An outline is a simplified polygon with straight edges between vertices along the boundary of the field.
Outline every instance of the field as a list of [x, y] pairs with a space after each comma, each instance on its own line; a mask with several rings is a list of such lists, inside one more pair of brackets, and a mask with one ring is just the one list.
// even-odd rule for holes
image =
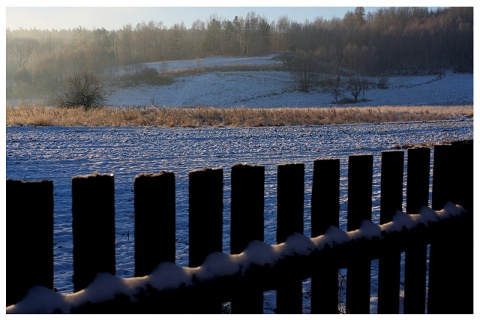
[[[309, 93], [297, 92], [295, 80], [289, 72], [276, 70], [280, 62], [272, 56], [235, 58], [225, 57], [210, 57], [205, 59], [167, 62], [169, 72], [173, 74], [195, 69], [197, 65], [207, 67], [211, 70], [215, 67], [222, 68], [241, 65], [250, 67], [257, 66], [261, 70], [253, 71], [213, 71], [204, 73], [200, 72], [178, 77], [173, 84], [166, 86], [142, 86], [121, 88], [117, 87], [111, 89], [107, 101], [107, 105], [116, 106], [140, 106], [179, 107], [211, 106], [224, 108], [237, 107], [262, 108], [309, 107], [326, 107], [339, 106], [334, 103], [334, 97], [316, 88]], [[473, 75], [455, 73], [448, 71], [442, 74], [411, 76], [388, 76], [387, 89], [380, 89], [375, 85], [380, 81], [380, 77], [372, 77], [368, 79], [371, 85], [359, 98], [365, 98], [364, 102], [353, 104], [345, 104], [341, 107], [390, 106], [432, 106], [473, 105]], [[161, 71], [164, 63], [149, 63], [148, 67]], [[116, 74], [131, 72], [131, 68], [123, 68], [115, 70]], [[349, 93], [345, 91], [345, 97], [352, 98]]]
[[[271, 55], [260, 57], [209, 57], [202, 59], [160, 62], [120, 67], [111, 71], [106, 88], [106, 106], [97, 110], [63, 109], [48, 107], [46, 100], [7, 100], [6, 117], [7, 126], [23, 125], [46, 126], [105, 126], [214, 127], [242, 127], [360, 123], [444, 120], [473, 117], [473, 75], [454, 73], [449, 71], [439, 74], [412, 76], [388, 76], [385, 88], [378, 88], [379, 77], [368, 77], [369, 87], [362, 93], [360, 102], [336, 104], [332, 96], [317, 87], [306, 93], [296, 90], [295, 76], [285, 71], [279, 71], [282, 64]], [[174, 79], [173, 83], [166, 85], [146, 85], [124, 86], [119, 79], [145, 69], [157, 70], [160, 74]], [[341, 98], [347, 101], [353, 97], [346, 90]]]
[[[26, 126], [6, 126], [6, 175], [7, 179], [37, 180], [46, 179], [54, 181], [55, 213], [54, 247], [55, 261], [55, 287], [61, 292], [72, 292], [71, 177], [95, 172], [115, 174], [115, 184], [117, 277], [129, 277], [133, 275], [134, 234], [133, 229], [133, 180], [136, 175], [171, 170], [175, 172], [177, 193], [177, 263], [182, 266], [188, 265], [188, 171], [204, 168], [224, 168], [224, 252], [229, 252], [229, 227], [230, 167], [236, 163], [243, 162], [265, 166], [265, 242], [275, 244], [276, 194], [276, 165], [284, 163], [305, 162], [305, 234], [310, 237], [309, 218], [313, 161], [319, 158], [337, 158], [341, 160], [341, 228], [346, 230], [346, 172], [348, 156], [354, 154], [374, 154], [373, 222], [378, 222], [380, 194], [379, 187], [380, 155], [382, 151], [413, 145], [426, 145], [473, 138], [473, 76], [448, 73], [442, 78], [432, 76], [391, 79], [392, 89], [369, 93], [371, 108], [362, 108], [361, 104], [351, 108], [331, 109], [312, 107], [323, 105], [320, 99], [329, 99], [327, 95], [320, 93], [303, 94], [288, 91], [263, 98], [258, 90], [270, 91], [275, 82], [269, 82], [263, 77], [263, 88], [253, 79], [246, 83], [239, 76], [238, 92], [233, 94], [234, 83], [227, 91], [211, 89], [221, 85], [218, 81], [208, 82], [207, 78], [221, 75], [209, 74], [190, 76], [175, 84], [177, 104], [168, 101], [170, 87], [134, 88], [119, 89], [109, 95], [109, 103], [118, 107], [98, 110], [98, 112], [115, 112], [119, 114], [134, 112], [194, 113], [198, 110], [214, 114], [243, 114], [252, 113], [267, 114], [262, 121], [272, 119], [277, 112], [287, 114], [283, 125], [265, 123], [260, 127], [251, 122], [240, 124], [226, 122], [226, 115], [220, 122], [165, 125], [135, 124], [127, 121], [116, 124], [96, 124], [79, 121], [72, 124], [39, 123]], [[362, 113], [379, 114], [386, 117], [393, 107], [400, 114], [417, 114], [415, 105], [431, 106], [427, 113], [444, 112], [451, 120], [411, 119], [377, 119], [371, 123], [356, 123], [292, 125], [295, 112], [306, 114], [318, 112], [328, 115], [344, 112], [357, 121]], [[375, 308], [377, 262], [372, 262], [372, 312]], [[265, 297], [265, 312], [273, 312], [275, 307], [274, 292], [266, 292]], [[157, 105], [161, 95], [167, 106], [181, 107], [203, 105], [212, 107], [196, 108], [152, 109]], [[237, 93], [243, 90], [244, 96], [259, 97], [239, 105]], [[309, 280], [304, 282], [305, 312], [308, 312]], [[17, 110], [34, 108], [8, 107], [7, 112], [7, 124]], [[39, 112], [62, 112], [55, 109], [42, 107]], [[65, 110], [76, 113], [79, 119], [84, 110]], [[275, 109], [286, 106], [293, 107], [285, 110]], [[300, 106], [313, 108], [294, 110]], [[223, 80], [231, 79], [229, 75], [224, 75]], [[203, 90], [195, 88], [203, 83]], [[243, 107], [255, 107], [248, 111]], [[192, 101], [190, 105], [181, 101]], [[211, 100], [203, 101], [208, 95]], [[114, 118], [108, 115], [102, 118]]]
[[[379, 163], [381, 151], [390, 150], [399, 146], [438, 143], [454, 140], [473, 138], [473, 120], [451, 121], [340, 125], [249, 128], [183, 128], [123, 127], [6, 127], [6, 176], [10, 179], [35, 180], [47, 179], [54, 181], [55, 215], [54, 251], [55, 255], [55, 286], [61, 292], [71, 292], [72, 288], [71, 182], [73, 176], [94, 173], [114, 173], [115, 180], [117, 277], [129, 277], [133, 276], [133, 180], [136, 175], [142, 173], [156, 173], [167, 169], [176, 173], [177, 203], [177, 264], [184, 266], [188, 265], [188, 171], [207, 168], [224, 168], [224, 252], [229, 252], [229, 190], [230, 168], [234, 163], [244, 162], [265, 166], [266, 175], [265, 198], [265, 241], [270, 244], [275, 243], [276, 197], [276, 165], [283, 163], [305, 162], [305, 234], [310, 235], [309, 220], [311, 181], [313, 160], [320, 158], [341, 158], [342, 175], [341, 182], [341, 226], [345, 231], [346, 199], [346, 170], [348, 155], [368, 153], [374, 155], [374, 170], [373, 218], [378, 223], [379, 205]], [[271, 294], [267, 294], [265, 312], [271, 312], [275, 306]], [[372, 282], [372, 294], [375, 298], [376, 283]], [[307, 281], [304, 290], [307, 298], [309, 290]], [[372, 273], [375, 280], [376, 268], [372, 263]]]

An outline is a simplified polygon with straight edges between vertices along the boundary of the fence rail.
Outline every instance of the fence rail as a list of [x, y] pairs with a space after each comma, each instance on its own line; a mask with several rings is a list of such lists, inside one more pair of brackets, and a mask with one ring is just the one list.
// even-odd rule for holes
[[[386, 151], [382, 153], [380, 226], [372, 222], [372, 177], [373, 155], [349, 156], [347, 233], [339, 229], [340, 160], [332, 159], [314, 161], [311, 207], [312, 238], [303, 236], [304, 205], [304, 164], [278, 165], [277, 190], [277, 245], [264, 244], [264, 167], [239, 164], [231, 168], [231, 254], [222, 254], [223, 169], [209, 169], [194, 171], [189, 174], [189, 267], [175, 266], [175, 176], [173, 172], [137, 176], [134, 183], [135, 219], [135, 278], [122, 279], [115, 277], [114, 175], [97, 175], [72, 178], [72, 222], [74, 257], [74, 294], [61, 294], [53, 291], [53, 187], [52, 181], [30, 182], [7, 180], [7, 313], [221, 313], [223, 302], [231, 302], [231, 313], [263, 313], [263, 291], [277, 290], [277, 313], [302, 313], [302, 279], [311, 278], [311, 313], [338, 313], [338, 269], [347, 268], [346, 310], [350, 313], [370, 313], [370, 260], [379, 259], [378, 291], [378, 313], [473, 313], [473, 140], [433, 147], [432, 209], [427, 208], [430, 185], [430, 148], [408, 149], [406, 163], [403, 151]], [[401, 252], [405, 252], [405, 276], [404, 309], [399, 306]], [[404, 164], [407, 163], [406, 192], [406, 213], [401, 213], [403, 198]], [[430, 260], [427, 266], [426, 246], [430, 244]]]

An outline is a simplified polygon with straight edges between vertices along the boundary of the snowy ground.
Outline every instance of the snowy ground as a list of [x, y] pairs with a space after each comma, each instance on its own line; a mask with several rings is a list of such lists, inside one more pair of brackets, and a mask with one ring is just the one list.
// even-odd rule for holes
[[[142, 173], [156, 173], [167, 169], [176, 173], [177, 203], [177, 263], [182, 266], [188, 266], [188, 171], [204, 168], [224, 168], [224, 252], [229, 252], [229, 235], [230, 169], [233, 164], [243, 162], [265, 166], [265, 242], [275, 244], [276, 220], [276, 165], [283, 163], [305, 162], [305, 235], [310, 236], [310, 200], [313, 160], [320, 158], [341, 158], [341, 228], [346, 230], [346, 176], [348, 156], [354, 154], [374, 154], [374, 164], [373, 221], [379, 222], [379, 184], [380, 152], [390, 150], [397, 144], [446, 141], [473, 138], [473, 120], [424, 123], [400, 123], [298, 127], [236, 128], [199, 128], [195, 129], [111, 127], [7, 127], [6, 132], [6, 176], [10, 179], [35, 180], [46, 179], [54, 181], [55, 213], [54, 241], [55, 265], [55, 287], [62, 292], [72, 292], [71, 177], [78, 175], [90, 174], [96, 171], [115, 174], [116, 237], [117, 273], [119, 277], [133, 277], [134, 236], [132, 215], [133, 209], [133, 182], [136, 175]], [[268, 294], [265, 306], [266, 312], [274, 309], [274, 301]], [[306, 310], [308, 310], [308, 280], [305, 284]], [[374, 280], [377, 272], [376, 264], [372, 262], [372, 275]], [[372, 296], [376, 296], [376, 283], [372, 281]]]
[[[213, 57], [196, 60], [172, 61], [166, 63], [169, 70], [193, 68], [198, 64], [202, 66], [249, 65], [258, 65], [264, 67], [265, 71], [247, 72], [213, 72], [205, 74], [182, 77], [177, 78], [173, 84], [168, 86], [141, 86], [133, 88], [115, 88], [111, 90], [107, 100], [107, 105], [122, 106], [152, 105], [176, 107], [181, 106], [199, 106], [236, 107], [240, 106], [251, 107], [316, 107], [333, 106], [333, 96], [313, 89], [311, 93], [303, 93], [296, 90], [295, 80], [289, 72], [270, 71], [269, 66], [281, 63], [269, 56], [245, 58]], [[451, 72], [447, 72], [443, 75], [389, 77], [389, 89], [383, 89], [371, 88], [365, 92], [365, 99], [370, 100], [354, 106], [411, 105], [473, 105], [473, 74], [458, 74]], [[162, 71], [162, 63], [149, 63], [147, 66]], [[378, 83], [378, 78], [370, 78], [371, 83]], [[124, 67], [117, 72], [126, 72]], [[345, 96], [352, 98], [346, 91]]]
[[[229, 252], [230, 167], [236, 163], [243, 162], [265, 166], [265, 242], [275, 244], [276, 212], [276, 165], [284, 163], [305, 162], [305, 235], [310, 237], [310, 201], [313, 160], [320, 158], [341, 158], [341, 229], [346, 229], [346, 172], [348, 156], [354, 154], [374, 154], [373, 222], [379, 221], [379, 170], [381, 152], [392, 149], [394, 145], [428, 143], [473, 138], [473, 119], [455, 121], [313, 126], [250, 128], [198, 128], [194, 129], [133, 127], [6, 127], [6, 177], [10, 179], [33, 180], [47, 179], [54, 181], [55, 240], [55, 287], [61, 292], [72, 292], [71, 177], [96, 172], [115, 174], [116, 237], [117, 277], [129, 277], [133, 275], [134, 234], [133, 229], [133, 181], [137, 174], [173, 170], [176, 175], [177, 201], [177, 263], [182, 266], [188, 266], [188, 172], [196, 169], [220, 167], [224, 169], [224, 252]], [[202, 105], [226, 107], [242, 106], [253, 107], [282, 107], [329, 106], [332, 99], [328, 95], [317, 92], [307, 94], [291, 91], [293, 83], [289, 73], [272, 71], [253, 72], [218, 72], [181, 78], [170, 86], [117, 89], [108, 97], [108, 104], [120, 106], [140, 105], [191, 106]], [[450, 105], [473, 104], [473, 75], [448, 73], [443, 77], [431, 76], [390, 78], [390, 90], [368, 90], [365, 97], [371, 100], [365, 105]], [[194, 67], [198, 62], [202, 66], [232, 64], [263, 64], [268, 71], [268, 64], [278, 63], [270, 57], [252, 58], [233, 58], [218, 57], [194, 61], [168, 62], [168, 69]], [[372, 310], [375, 311], [377, 265], [372, 262]], [[274, 293], [265, 293], [265, 313], [274, 310]], [[308, 312], [309, 280], [304, 284], [305, 300], [305, 311]], [[150, 66], [160, 68], [160, 63]]]

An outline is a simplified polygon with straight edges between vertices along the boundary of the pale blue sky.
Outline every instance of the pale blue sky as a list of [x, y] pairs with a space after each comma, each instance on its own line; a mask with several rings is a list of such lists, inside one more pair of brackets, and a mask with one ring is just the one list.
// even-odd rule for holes
[[[253, 11], [257, 14], [264, 17], [271, 22], [282, 16], [287, 16], [290, 20], [302, 23], [306, 20], [312, 21], [317, 17], [322, 17], [327, 20], [334, 18], [342, 18], [347, 11], [353, 11], [356, 6], [348, 6], [336, 7], [322, 6], [320, 1], [274, 1], [242, 1], [241, 3], [229, 1], [217, 2], [194, 2], [176, 1], [175, 4], [179, 7], [171, 7], [171, 1], [168, 7], [162, 5], [161, 1], [148, 2], [142, 1], [114, 2], [116, 6], [112, 6], [112, 0], [108, 3], [99, 1], [77, 3], [67, 2], [58, 3], [45, 1], [40, 2], [12, 1], [6, 7], [6, 27], [12, 29], [22, 28], [27, 29], [68, 29], [75, 28], [80, 26], [87, 29], [102, 28], [109, 30], [117, 30], [129, 23], [134, 27], [138, 23], [151, 21], [162, 22], [164, 26], [170, 27], [174, 24], [183, 22], [188, 29], [195, 20], [208, 21], [213, 15], [221, 19], [233, 20], [235, 16], [246, 17], [247, 13]], [[375, 11], [377, 7], [364, 6], [367, 11]], [[338, 5], [342, 5], [342, 1], [337, 1]], [[26, 2], [27, 6], [19, 6]], [[230, 6], [218, 5], [222, 3]], [[72, 7], [64, 7], [68, 4]], [[139, 6], [130, 6], [134, 4]]]

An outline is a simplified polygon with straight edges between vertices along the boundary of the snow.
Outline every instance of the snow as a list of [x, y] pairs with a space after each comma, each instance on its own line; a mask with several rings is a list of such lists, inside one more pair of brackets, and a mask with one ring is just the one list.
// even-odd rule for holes
[[[73, 255], [71, 227], [71, 177], [95, 173], [115, 175], [116, 277], [123, 279], [115, 284], [120, 288], [129, 287], [134, 268], [133, 181], [138, 174], [171, 171], [175, 172], [177, 221], [176, 228], [176, 264], [161, 264], [151, 275], [133, 280], [154, 283], [160, 287], [172, 287], [191, 278], [193, 270], [184, 267], [188, 264], [188, 172], [205, 168], [224, 168], [223, 254], [229, 253], [230, 197], [230, 168], [237, 163], [265, 166], [265, 242], [254, 242], [241, 254], [235, 256], [236, 261], [254, 261], [261, 266], [276, 262], [278, 246], [274, 248], [276, 229], [276, 166], [283, 163], [305, 163], [305, 207], [304, 236], [295, 235], [282, 247], [297, 253], [311, 250], [312, 242], [316, 247], [349, 241], [346, 231], [347, 189], [347, 164], [349, 155], [369, 153], [374, 156], [372, 211], [373, 223], [379, 223], [380, 187], [380, 155], [382, 151], [391, 150], [394, 145], [432, 143], [473, 138], [473, 118], [449, 121], [257, 128], [197, 128], [193, 129], [136, 127], [6, 127], [6, 178], [31, 181], [45, 179], [54, 181], [54, 287], [62, 294], [72, 295]], [[329, 105], [331, 98], [317, 92], [307, 94], [291, 91], [291, 76], [274, 70], [251, 73], [216, 73], [186, 77], [167, 87], [146, 87], [118, 90], [108, 97], [111, 105], [149, 105], [153, 96], [157, 105], [173, 106], [202, 104], [206, 105], [264, 107]], [[367, 105], [450, 105], [473, 104], [473, 75], [447, 73], [443, 76], [390, 77], [390, 90], [369, 90], [365, 97], [372, 100]], [[310, 208], [313, 161], [320, 158], [335, 158], [341, 160], [340, 228], [330, 227], [325, 236], [310, 240]], [[410, 216], [397, 214], [389, 226], [397, 230], [411, 227], [415, 222], [436, 220], [440, 216], [429, 209], [423, 209], [418, 215]], [[271, 312], [276, 304], [271, 300], [275, 293], [265, 292], [265, 312]], [[241, 63], [276, 63], [269, 57], [262, 57], [257, 60], [247, 58]], [[368, 235], [376, 235], [379, 231], [368, 224], [360, 231]], [[230, 58], [216, 57], [199, 63], [206, 65], [215, 61], [231, 62]], [[42, 301], [42, 290], [38, 289], [30, 298]], [[233, 267], [225, 256], [218, 255], [224, 257], [223, 264], [233, 272]], [[309, 297], [308, 280], [304, 286], [305, 300]], [[446, 212], [460, 212], [458, 208], [448, 207]], [[61, 305], [62, 301], [52, 297], [51, 303]], [[377, 265], [372, 261], [372, 275], [376, 272]], [[174, 63], [169, 63], [169, 70], [175, 68]]]
[[220, 252], [215, 252], [208, 255], [198, 272], [197, 271], [196, 275], [199, 279], [204, 280], [219, 278], [219, 277], [233, 275], [240, 271], [240, 266], [234, 261], [230, 255]]
[[[144, 85], [132, 88], [111, 88], [106, 104], [114, 106], [140, 106], [151, 105], [171, 107], [213, 106], [220, 107], [258, 107], [262, 108], [279, 107], [319, 107], [335, 106], [333, 97], [329, 94], [316, 89], [308, 93], [303, 93], [296, 90], [296, 83], [291, 73], [284, 71], [273, 71], [267, 67], [274, 65], [280, 65], [279, 61], [273, 59], [274, 55], [262, 57], [211, 57], [198, 60], [167, 61], [168, 70], [194, 68], [198, 62], [201, 66], [254, 65], [266, 66], [264, 71], [221, 71], [195, 75], [178, 77], [173, 84], [166, 86], [154, 86]], [[392, 76], [388, 78], [389, 89], [370, 88], [365, 94], [366, 102], [358, 103], [353, 106], [414, 105], [473, 105], [473, 74], [459, 74], [448, 71], [441, 75], [411, 76]], [[151, 68], [162, 71], [162, 62], [146, 64]], [[378, 83], [378, 77], [371, 77], [369, 82]], [[349, 93], [344, 94], [350, 98]]]
[[409, 215], [400, 211], [396, 211], [398, 212], [393, 216], [392, 221], [392, 222], [388, 224], [388, 230], [394, 230], [398, 232], [402, 231], [404, 229], [402, 228], [411, 229], [414, 225], [415, 227], [415, 220]]
[[35, 286], [30, 290], [25, 298], [21, 301], [14, 305], [6, 308], [7, 313], [31, 313], [33, 309], [40, 313], [53, 313], [56, 309], [63, 313], [68, 313], [70, 310], [67, 303], [67, 299], [65, 295], [63, 295], [41, 286]]
[[275, 251], [273, 247], [261, 241], [255, 240], [249, 243], [244, 251], [238, 255], [237, 260], [238, 258], [242, 265], [245, 265], [249, 263], [253, 263], [260, 266], [264, 266], [268, 265], [272, 266], [277, 260], [277, 256]]
[[368, 220], [366, 220], [361, 222], [360, 228], [354, 231], [352, 231], [352, 237], [356, 239], [368, 239], [370, 240], [376, 238], [380, 238], [381, 233], [381, 229], [380, 226]]
[[441, 219], [446, 218], [450, 216], [459, 216], [464, 213], [465, 210], [462, 207], [451, 202], [447, 202], [443, 209], [439, 212], [439, 216]]
[[326, 233], [323, 235], [312, 239], [312, 240], [317, 247], [317, 248], [330, 247], [347, 242], [349, 238], [346, 232], [334, 226], [330, 226], [329, 228], [328, 226]]
[[[222, 167], [224, 171], [224, 227], [223, 252], [229, 253], [230, 193], [230, 167], [240, 162], [265, 166], [265, 243], [270, 244], [275, 243], [276, 223], [276, 166], [281, 163], [305, 162], [305, 235], [310, 236], [310, 204], [313, 161], [319, 158], [339, 158], [341, 165], [340, 229], [346, 230], [347, 170], [348, 156], [357, 153], [370, 153], [374, 155], [373, 207], [373, 222], [379, 222], [380, 184], [380, 153], [404, 142], [413, 144], [473, 138], [473, 120], [420, 123], [399, 123], [302, 127], [230, 128], [200, 128], [196, 129], [154, 128], [24, 127], [6, 127], [6, 175], [8, 179], [37, 180], [45, 179], [54, 181], [54, 249], [55, 287], [61, 292], [72, 292], [73, 258], [71, 227], [71, 177], [81, 175], [90, 174], [96, 171], [102, 174], [113, 173], [115, 177], [116, 245], [117, 277], [132, 277], [134, 267], [133, 256], [134, 252], [133, 209], [133, 178], [141, 173], [155, 173], [164, 170], [175, 171], [177, 208], [176, 263], [182, 266], [188, 265], [188, 172], [197, 169]], [[268, 255], [268, 251], [259, 255]]]
[[112, 298], [117, 294], [124, 293], [128, 295], [132, 295], [135, 291], [132, 287], [126, 285], [127, 280], [119, 278], [115, 276], [108, 273], [99, 273], [91, 283], [85, 289], [73, 294], [68, 297], [70, 297], [70, 301], [74, 306], [78, 306], [87, 302], [99, 302], [107, 300]]
[[145, 277], [147, 282], [151, 284], [155, 288], [159, 290], [164, 289], [173, 289], [178, 288], [179, 284], [183, 283], [187, 285], [191, 284], [189, 273], [189, 271], [173, 263], [169, 262], [163, 262], [165, 263], [160, 263], [158, 267], [149, 275]]
[[249, 57], [240, 57], [218, 56], [212, 56], [191, 60], [176, 60], [161, 62], [146, 63], [138, 65], [129, 65], [115, 69], [114, 72], [119, 74], [131, 72], [134, 72], [140, 68], [145, 67], [154, 69], [159, 72], [206, 67], [220, 67], [232, 65], [242, 65], [249, 66], [256, 65], [260, 66], [281, 65], [279, 61], [274, 59], [276, 55], [265, 55], [267, 56]]
[[[170, 263], [163, 263], [149, 276], [136, 278], [122, 279], [107, 273], [98, 274], [93, 282], [85, 289], [76, 293], [68, 294], [57, 293], [42, 287], [37, 286], [31, 289], [24, 300], [7, 308], [7, 313], [29, 313], [33, 312], [52, 313], [58, 310], [68, 314], [73, 309], [87, 303], [107, 301], [120, 294], [128, 296], [132, 302], [136, 296], [146, 285], [157, 289], [178, 288], [184, 285], [189, 285], [196, 281], [203, 281], [223, 277], [234, 276], [253, 266], [257, 265], [259, 253], [264, 253], [269, 246], [269, 253], [261, 258], [260, 265], [274, 265], [277, 261], [285, 259], [293, 255], [310, 256], [316, 249], [323, 250], [326, 242], [320, 239], [325, 238], [335, 238], [342, 242], [350, 240], [371, 239], [375, 237], [381, 238], [381, 227], [365, 219], [358, 229], [339, 236], [335, 229], [329, 229], [326, 235], [320, 236], [313, 240], [300, 234], [292, 234], [284, 244], [269, 245], [259, 241], [252, 241], [244, 253], [237, 255], [229, 255], [219, 252], [210, 253], [201, 266], [194, 268], [180, 267]], [[460, 215], [465, 212], [462, 208], [451, 203], [447, 203], [442, 210], [437, 212], [430, 210], [424, 221], [418, 221], [414, 224], [404, 218], [399, 219], [407, 224], [403, 226], [412, 229], [422, 224]], [[397, 228], [388, 228], [390, 232], [395, 232]], [[315, 243], [323, 245], [316, 248]], [[392, 223], [401, 224], [398, 220]], [[421, 209], [424, 213], [427, 208]]]
[[295, 233], [287, 237], [286, 241], [282, 244], [278, 245], [278, 247], [282, 252], [283, 256], [304, 255], [308, 255], [316, 249], [315, 245], [310, 238], [298, 233]]

